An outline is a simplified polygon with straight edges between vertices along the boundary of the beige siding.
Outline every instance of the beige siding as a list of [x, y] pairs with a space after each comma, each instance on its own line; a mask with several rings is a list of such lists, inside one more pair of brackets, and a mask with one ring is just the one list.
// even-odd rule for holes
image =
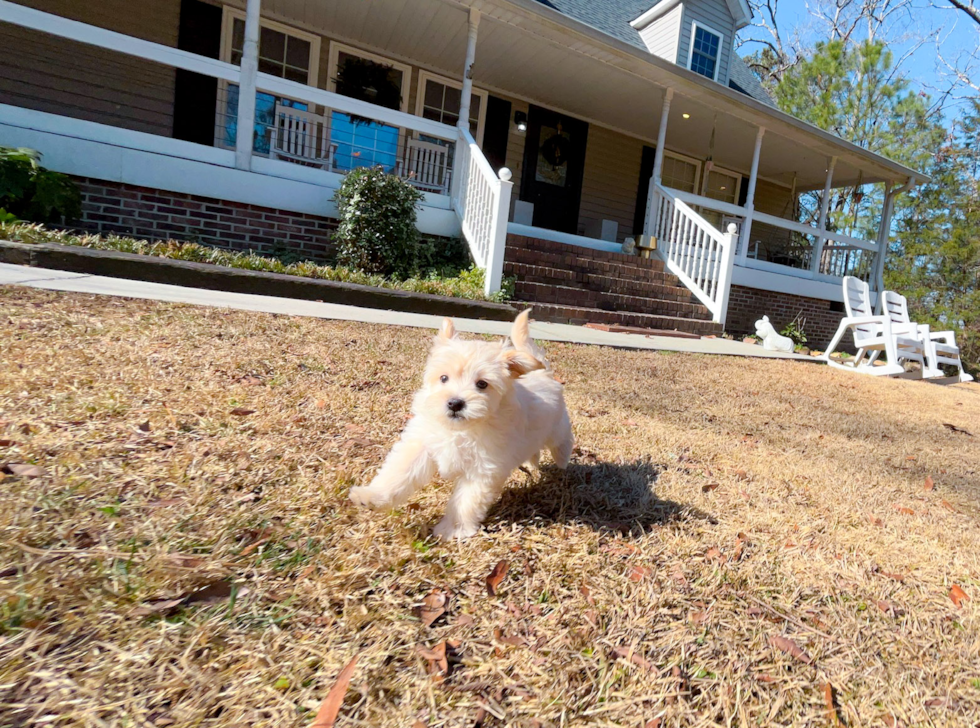
[[709, 29], [721, 34], [722, 38], [718, 61], [719, 65], [717, 81], [723, 85], [728, 86], [728, 68], [734, 34], [734, 21], [724, 0], [688, 0], [683, 3], [684, 13], [678, 45], [677, 63], [687, 68], [692, 36], [692, 21], [696, 21]]
[[[794, 219], [794, 206], [791, 189], [765, 180], [757, 180], [754, 204], [755, 211], [787, 219]], [[759, 222], [753, 222], [750, 234], [750, 250], [754, 250], [757, 243], [759, 259], [766, 260], [774, 254], [785, 249], [791, 242], [791, 236], [788, 230]]]
[[579, 232], [583, 234], [590, 222], [600, 221], [604, 219], [616, 221], [619, 225], [618, 240], [622, 241], [626, 236], [631, 235], [637, 197], [643, 142], [596, 125], [590, 125], [587, 147], [579, 220]]
[[673, 63], [677, 62], [677, 52], [683, 14], [683, 6], [682, 4], [660, 17], [641, 30], [639, 34], [650, 53]]
[[[0, 102], [166, 136], [172, 135], [175, 69], [7, 24], [0, 24]], [[69, 0], [23, 0], [22, 4], [65, 17], [170, 46], [176, 46], [179, 21], [179, 0], [141, 3], [137, 12], [127, 0], [102, 0], [98, 2], [73, 2]]]

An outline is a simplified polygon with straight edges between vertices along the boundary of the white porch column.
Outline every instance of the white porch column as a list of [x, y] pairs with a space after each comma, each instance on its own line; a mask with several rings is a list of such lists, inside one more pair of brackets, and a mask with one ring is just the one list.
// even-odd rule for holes
[[661, 183], [663, 161], [667, 127], [671, 102], [673, 95], [673, 89], [669, 87], [664, 90], [662, 104], [662, 110], [658, 132], [653, 171], [648, 192], [644, 230], [645, 234], [652, 235], [656, 234], [653, 223], [657, 213], [658, 197], [656, 189]]
[[739, 232], [738, 257], [739, 264], [744, 264], [746, 260], [750, 239], [754, 208], [754, 198], [757, 181], [762, 142], [766, 130], [763, 126], [758, 128], [751, 166], [745, 205], [745, 217]]
[[243, 53], [240, 67], [241, 73], [237, 113], [236, 154], [236, 168], [249, 171], [252, 155], [256, 99], [256, 78], [258, 70], [258, 50], [260, 30], [260, 18], [261, 0], [247, 0]]
[[472, 6], [469, 10], [467, 44], [463, 76], [458, 124], [459, 128], [468, 130], [472, 93], [472, 79], [473, 73], [472, 69], [475, 61], [475, 57], [478, 27], [480, 19], [480, 12]]
[[[830, 199], [830, 193], [833, 175], [837, 159], [836, 155], [828, 158], [828, 166], [821, 204], [820, 214], [818, 224], [818, 228], [821, 233], [827, 231], [827, 221]], [[819, 271], [825, 238], [818, 234], [814, 243], [812, 262], [811, 260], [811, 270], [815, 272]]]

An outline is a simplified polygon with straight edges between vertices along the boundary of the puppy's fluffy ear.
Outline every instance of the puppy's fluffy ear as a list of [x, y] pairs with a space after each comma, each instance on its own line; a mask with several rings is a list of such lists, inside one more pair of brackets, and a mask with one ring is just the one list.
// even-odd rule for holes
[[446, 343], [455, 338], [456, 336], [456, 331], [453, 322], [449, 317], [443, 319], [441, 327], [435, 339], [435, 343]]
[[503, 349], [499, 355], [499, 360], [503, 362], [512, 377], [516, 378], [535, 370], [544, 369], [545, 365], [528, 352], [516, 349]]
[[520, 349], [526, 349], [530, 338], [529, 331], [529, 320], [531, 309], [529, 308], [521, 312], [517, 317], [513, 323], [511, 331], [510, 338], [515, 348]]

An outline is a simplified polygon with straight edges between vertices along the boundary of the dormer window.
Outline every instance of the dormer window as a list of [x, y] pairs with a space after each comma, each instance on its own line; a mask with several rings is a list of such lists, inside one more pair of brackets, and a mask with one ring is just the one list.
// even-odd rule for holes
[[713, 80], [717, 80], [719, 62], [722, 40], [722, 35], [695, 21], [692, 24], [690, 49], [688, 66], [691, 70]]

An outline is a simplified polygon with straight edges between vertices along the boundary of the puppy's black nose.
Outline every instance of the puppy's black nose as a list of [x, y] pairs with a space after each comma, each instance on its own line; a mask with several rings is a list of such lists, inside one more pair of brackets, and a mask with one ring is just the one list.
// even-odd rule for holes
[[447, 406], [450, 411], [454, 413], [457, 413], [464, 409], [466, 405], [466, 403], [463, 399], [459, 398], [453, 398], [447, 402]]

